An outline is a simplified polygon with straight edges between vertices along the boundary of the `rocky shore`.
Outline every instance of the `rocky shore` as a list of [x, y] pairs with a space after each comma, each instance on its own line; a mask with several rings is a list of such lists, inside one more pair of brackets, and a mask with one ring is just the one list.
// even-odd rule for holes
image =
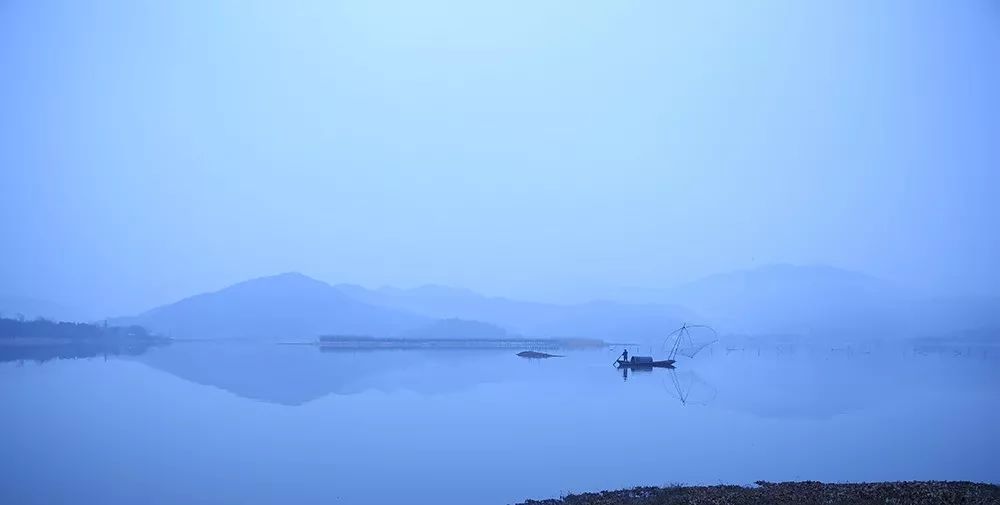
[[562, 498], [537, 501], [529, 500], [518, 505], [672, 505], [676, 504], [725, 505], [782, 504], [1000, 504], [1000, 486], [982, 483], [929, 481], [840, 484], [827, 484], [819, 482], [798, 482], [772, 483], [759, 481], [756, 486], [745, 487], [732, 485], [701, 486], [641, 487], [622, 490], [569, 495]]

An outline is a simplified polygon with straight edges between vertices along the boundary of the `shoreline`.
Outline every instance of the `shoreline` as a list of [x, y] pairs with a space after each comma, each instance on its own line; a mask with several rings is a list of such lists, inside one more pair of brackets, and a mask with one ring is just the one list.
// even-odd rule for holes
[[773, 483], [758, 481], [755, 486], [726, 485], [645, 487], [567, 495], [558, 499], [527, 500], [516, 505], [668, 505], [679, 504], [747, 505], [760, 503], [779, 504], [952, 504], [1000, 504], [1000, 485], [962, 481], [911, 481], [856, 483], [825, 483], [813, 481]]
[[322, 336], [313, 344], [326, 351], [349, 350], [449, 350], [453, 349], [470, 350], [566, 350], [604, 347], [608, 344], [596, 339], [542, 338], [525, 338], [521, 337], [505, 338], [396, 338], [352, 336]]

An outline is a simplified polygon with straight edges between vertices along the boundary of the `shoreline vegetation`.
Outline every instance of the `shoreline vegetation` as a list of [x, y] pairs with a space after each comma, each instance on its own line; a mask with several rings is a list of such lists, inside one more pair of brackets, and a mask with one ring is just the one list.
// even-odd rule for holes
[[55, 359], [72, 359], [114, 355], [138, 355], [146, 352], [149, 348], [170, 343], [171, 339], [151, 333], [141, 326], [113, 326], [68, 322], [57, 322], [44, 319], [27, 320], [0, 318], [0, 362], [13, 362], [33, 361], [41, 363]]
[[994, 504], [1000, 504], [1000, 486], [991, 484], [956, 481], [917, 481], [861, 483], [825, 483], [812, 481], [773, 483], [758, 480], [755, 486], [739, 486], [735, 485], [640, 487], [619, 490], [567, 495], [557, 499], [527, 500], [517, 505], [673, 505], [688, 504], [747, 505], [763, 503], [774, 504]]
[[316, 343], [323, 350], [424, 349], [523, 349], [546, 350], [595, 348], [606, 346], [603, 341], [595, 339], [558, 339], [536, 338], [380, 338], [365, 336], [339, 335], [321, 335]]

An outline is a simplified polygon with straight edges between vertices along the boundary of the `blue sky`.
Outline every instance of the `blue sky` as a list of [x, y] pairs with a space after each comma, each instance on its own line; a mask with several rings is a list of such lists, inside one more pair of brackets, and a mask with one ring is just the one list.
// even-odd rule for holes
[[1000, 281], [997, 189], [1000, 185], [1000, 9], [993, 1], [667, 2], [504, 1], [494, 2], [7, 1], [0, 4], [0, 168], [0, 222], [7, 242], [0, 252], [0, 292], [54, 299], [113, 314], [130, 312], [251, 277], [295, 269], [329, 281], [407, 285], [434, 282], [535, 299], [586, 299], [621, 286], [660, 287], [723, 271], [777, 262], [828, 264], [865, 272], [929, 293], [995, 293]]

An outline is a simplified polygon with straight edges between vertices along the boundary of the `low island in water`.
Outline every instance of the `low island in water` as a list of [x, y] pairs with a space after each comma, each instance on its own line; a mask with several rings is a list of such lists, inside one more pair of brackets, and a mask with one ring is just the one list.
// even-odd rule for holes
[[545, 350], [597, 348], [607, 345], [603, 341], [595, 339], [561, 339], [514, 337], [500, 338], [460, 338], [424, 337], [418, 338], [398, 337], [392, 338], [346, 335], [325, 335], [319, 337], [317, 343], [322, 350], [365, 350], [388, 349], [398, 350], [407, 349], [439, 350], [454, 349], [472, 350], [499, 349], [522, 349]]
[[55, 359], [68, 359], [115, 355], [138, 355], [155, 346], [164, 345], [170, 342], [169, 338], [151, 333], [142, 326], [113, 326], [73, 322], [57, 322], [44, 319], [29, 320], [0, 318], [0, 362], [19, 361], [30, 361], [43, 362]]

